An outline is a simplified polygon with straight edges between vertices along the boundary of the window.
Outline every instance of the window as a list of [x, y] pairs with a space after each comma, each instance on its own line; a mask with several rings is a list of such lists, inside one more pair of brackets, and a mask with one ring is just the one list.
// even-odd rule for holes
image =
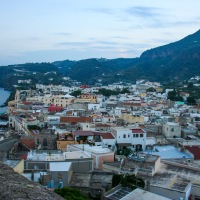
[[140, 135], [136, 134], [136, 138], [137, 137]]
[[135, 145], [133, 145], [133, 148], [135, 148]]
[[128, 137], [130, 137], [130, 134], [128, 134]]
[[133, 137], [135, 137], [135, 134], [133, 134]]
[[126, 135], [124, 133], [123, 138], [126, 138]]
[[171, 132], [174, 132], [174, 128], [173, 129], [172, 127]]
[[62, 174], [60, 173], [58, 173], [58, 179], [62, 180]]
[[140, 137], [143, 137], [143, 134], [140, 134]]

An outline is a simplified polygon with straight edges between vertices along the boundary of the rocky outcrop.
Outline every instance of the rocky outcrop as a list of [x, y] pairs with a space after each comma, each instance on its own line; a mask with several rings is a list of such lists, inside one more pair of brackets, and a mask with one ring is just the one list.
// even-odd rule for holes
[[14, 172], [13, 169], [2, 163], [0, 163], [0, 200], [24, 200], [28, 199], [39, 200], [62, 200], [64, 199], [52, 191], [48, 189], [44, 188], [40, 185], [36, 183], [31, 181], [19, 174]]

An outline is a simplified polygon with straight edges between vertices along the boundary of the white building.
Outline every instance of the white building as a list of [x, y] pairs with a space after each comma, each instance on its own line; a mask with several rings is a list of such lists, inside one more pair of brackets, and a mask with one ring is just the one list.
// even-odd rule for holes
[[114, 147], [116, 143], [116, 140], [114, 136], [110, 133], [103, 133], [101, 136], [102, 146], [112, 148], [110, 147]]
[[88, 110], [90, 110], [94, 111], [99, 110], [101, 105], [98, 103], [88, 103]]
[[180, 138], [181, 136], [181, 127], [178, 123], [168, 122], [167, 123], [163, 125], [163, 134], [168, 138]]
[[132, 147], [133, 150], [144, 150], [146, 147], [146, 133], [143, 129], [139, 128], [127, 127], [112, 127], [111, 130], [111, 132], [114, 136], [116, 140], [118, 145], [121, 146], [127, 146]]

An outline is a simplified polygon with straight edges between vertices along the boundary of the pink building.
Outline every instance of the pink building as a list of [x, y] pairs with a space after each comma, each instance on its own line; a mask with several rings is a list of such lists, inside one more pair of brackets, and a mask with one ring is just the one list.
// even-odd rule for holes
[[67, 152], [77, 151], [77, 153], [81, 151], [83, 151], [89, 155], [89, 156], [93, 158], [93, 163], [94, 169], [98, 169], [101, 170], [104, 162], [113, 162], [114, 160], [114, 152], [107, 148], [103, 148], [102, 146], [93, 146], [86, 144], [79, 144], [77, 145], [67, 145]]
[[48, 107], [48, 112], [59, 112], [63, 111], [63, 107], [61, 106], [57, 106], [53, 105]]

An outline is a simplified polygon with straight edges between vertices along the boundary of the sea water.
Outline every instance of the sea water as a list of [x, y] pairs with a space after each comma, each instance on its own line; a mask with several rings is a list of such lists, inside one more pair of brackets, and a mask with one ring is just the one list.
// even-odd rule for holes
[[[4, 104], [9, 97], [10, 95], [10, 91], [7, 91], [3, 89], [5, 88], [0, 88], [0, 106]], [[7, 106], [3, 107], [0, 107], [0, 114], [7, 112], [7, 108], [8, 110]]]

